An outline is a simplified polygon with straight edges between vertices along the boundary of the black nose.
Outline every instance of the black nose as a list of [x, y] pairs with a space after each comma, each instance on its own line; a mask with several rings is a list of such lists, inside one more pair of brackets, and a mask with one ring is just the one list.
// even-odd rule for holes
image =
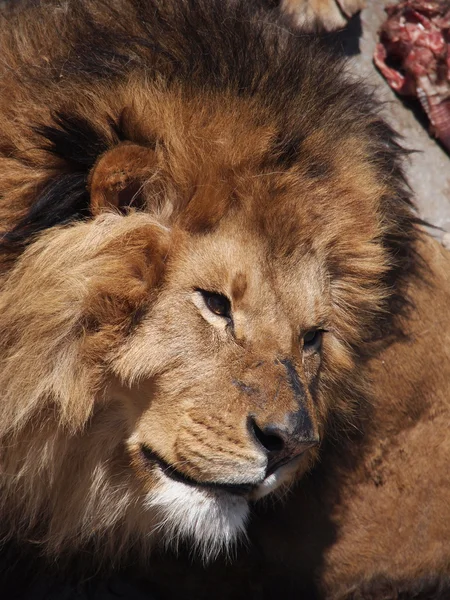
[[268, 424], [261, 428], [253, 418], [250, 421], [250, 428], [251, 432], [258, 442], [264, 449], [267, 455], [268, 463], [266, 477], [282, 466], [303, 453], [310, 448], [317, 445], [319, 442], [318, 435], [314, 432], [312, 427], [306, 430], [300, 431], [296, 428], [285, 427], [274, 424]]

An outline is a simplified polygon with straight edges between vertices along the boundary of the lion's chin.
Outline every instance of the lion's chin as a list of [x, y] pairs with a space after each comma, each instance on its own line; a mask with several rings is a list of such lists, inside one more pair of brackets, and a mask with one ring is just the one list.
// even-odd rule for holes
[[249, 501], [256, 501], [271, 493], [281, 486], [292, 481], [299, 468], [300, 460], [293, 460], [270, 475], [247, 496], [236, 495], [220, 489], [199, 487], [175, 480], [160, 473], [158, 485], [146, 496], [146, 507], [157, 512], [159, 519], [157, 529], [168, 546], [176, 546], [183, 540], [190, 544], [206, 563], [213, 560], [222, 552], [228, 553], [233, 550], [238, 539], [246, 536], [246, 526], [249, 515]]
[[247, 500], [243, 497], [220, 490], [200, 488], [162, 476], [156, 488], [147, 494], [146, 503], [147, 508], [157, 512], [160, 520], [157, 527], [162, 535], [163, 539], [168, 546], [177, 546], [179, 541], [186, 540], [206, 563], [212, 560], [220, 553], [224, 552], [228, 553], [233, 550], [239, 538], [245, 537], [245, 529], [249, 514], [249, 505]]

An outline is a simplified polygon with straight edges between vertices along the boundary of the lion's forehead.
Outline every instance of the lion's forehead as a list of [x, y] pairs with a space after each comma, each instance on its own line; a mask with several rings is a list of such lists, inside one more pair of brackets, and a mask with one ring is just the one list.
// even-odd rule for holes
[[[271, 308], [277, 308], [278, 312], [306, 311], [312, 313], [328, 302], [329, 292], [329, 276], [325, 255], [318, 253], [308, 245], [300, 243], [288, 253], [280, 253], [274, 237], [257, 229], [252, 222], [245, 224], [241, 215], [237, 214], [220, 225], [216, 231], [204, 236], [186, 236], [180, 248], [174, 247], [170, 263], [168, 287], [170, 291], [196, 288], [213, 290], [226, 294], [233, 302], [234, 306], [244, 312], [250, 313], [257, 311], [260, 316], [269, 318]], [[285, 232], [278, 232], [282, 238]]]

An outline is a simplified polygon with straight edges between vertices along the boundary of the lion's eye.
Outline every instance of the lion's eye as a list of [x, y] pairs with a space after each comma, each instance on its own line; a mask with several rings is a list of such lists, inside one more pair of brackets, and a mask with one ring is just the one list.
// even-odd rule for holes
[[228, 298], [221, 294], [210, 292], [203, 290], [199, 290], [203, 297], [205, 303], [208, 308], [213, 314], [229, 319], [231, 319], [231, 304]]
[[321, 346], [322, 342], [323, 334], [323, 330], [315, 329], [316, 330], [311, 330], [305, 333], [303, 337], [303, 352], [314, 352], [319, 350]]

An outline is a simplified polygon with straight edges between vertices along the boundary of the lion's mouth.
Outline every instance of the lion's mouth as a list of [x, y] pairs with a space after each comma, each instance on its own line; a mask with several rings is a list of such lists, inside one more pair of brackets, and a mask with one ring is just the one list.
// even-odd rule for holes
[[141, 445], [141, 453], [145, 462], [149, 462], [158, 465], [164, 475], [175, 481], [177, 481], [193, 487], [199, 487], [207, 489], [224, 491], [234, 495], [247, 496], [251, 494], [258, 486], [258, 484], [231, 484], [203, 481], [198, 481], [191, 477], [181, 472], [163, 459], [154, 451], [147, 446]]

